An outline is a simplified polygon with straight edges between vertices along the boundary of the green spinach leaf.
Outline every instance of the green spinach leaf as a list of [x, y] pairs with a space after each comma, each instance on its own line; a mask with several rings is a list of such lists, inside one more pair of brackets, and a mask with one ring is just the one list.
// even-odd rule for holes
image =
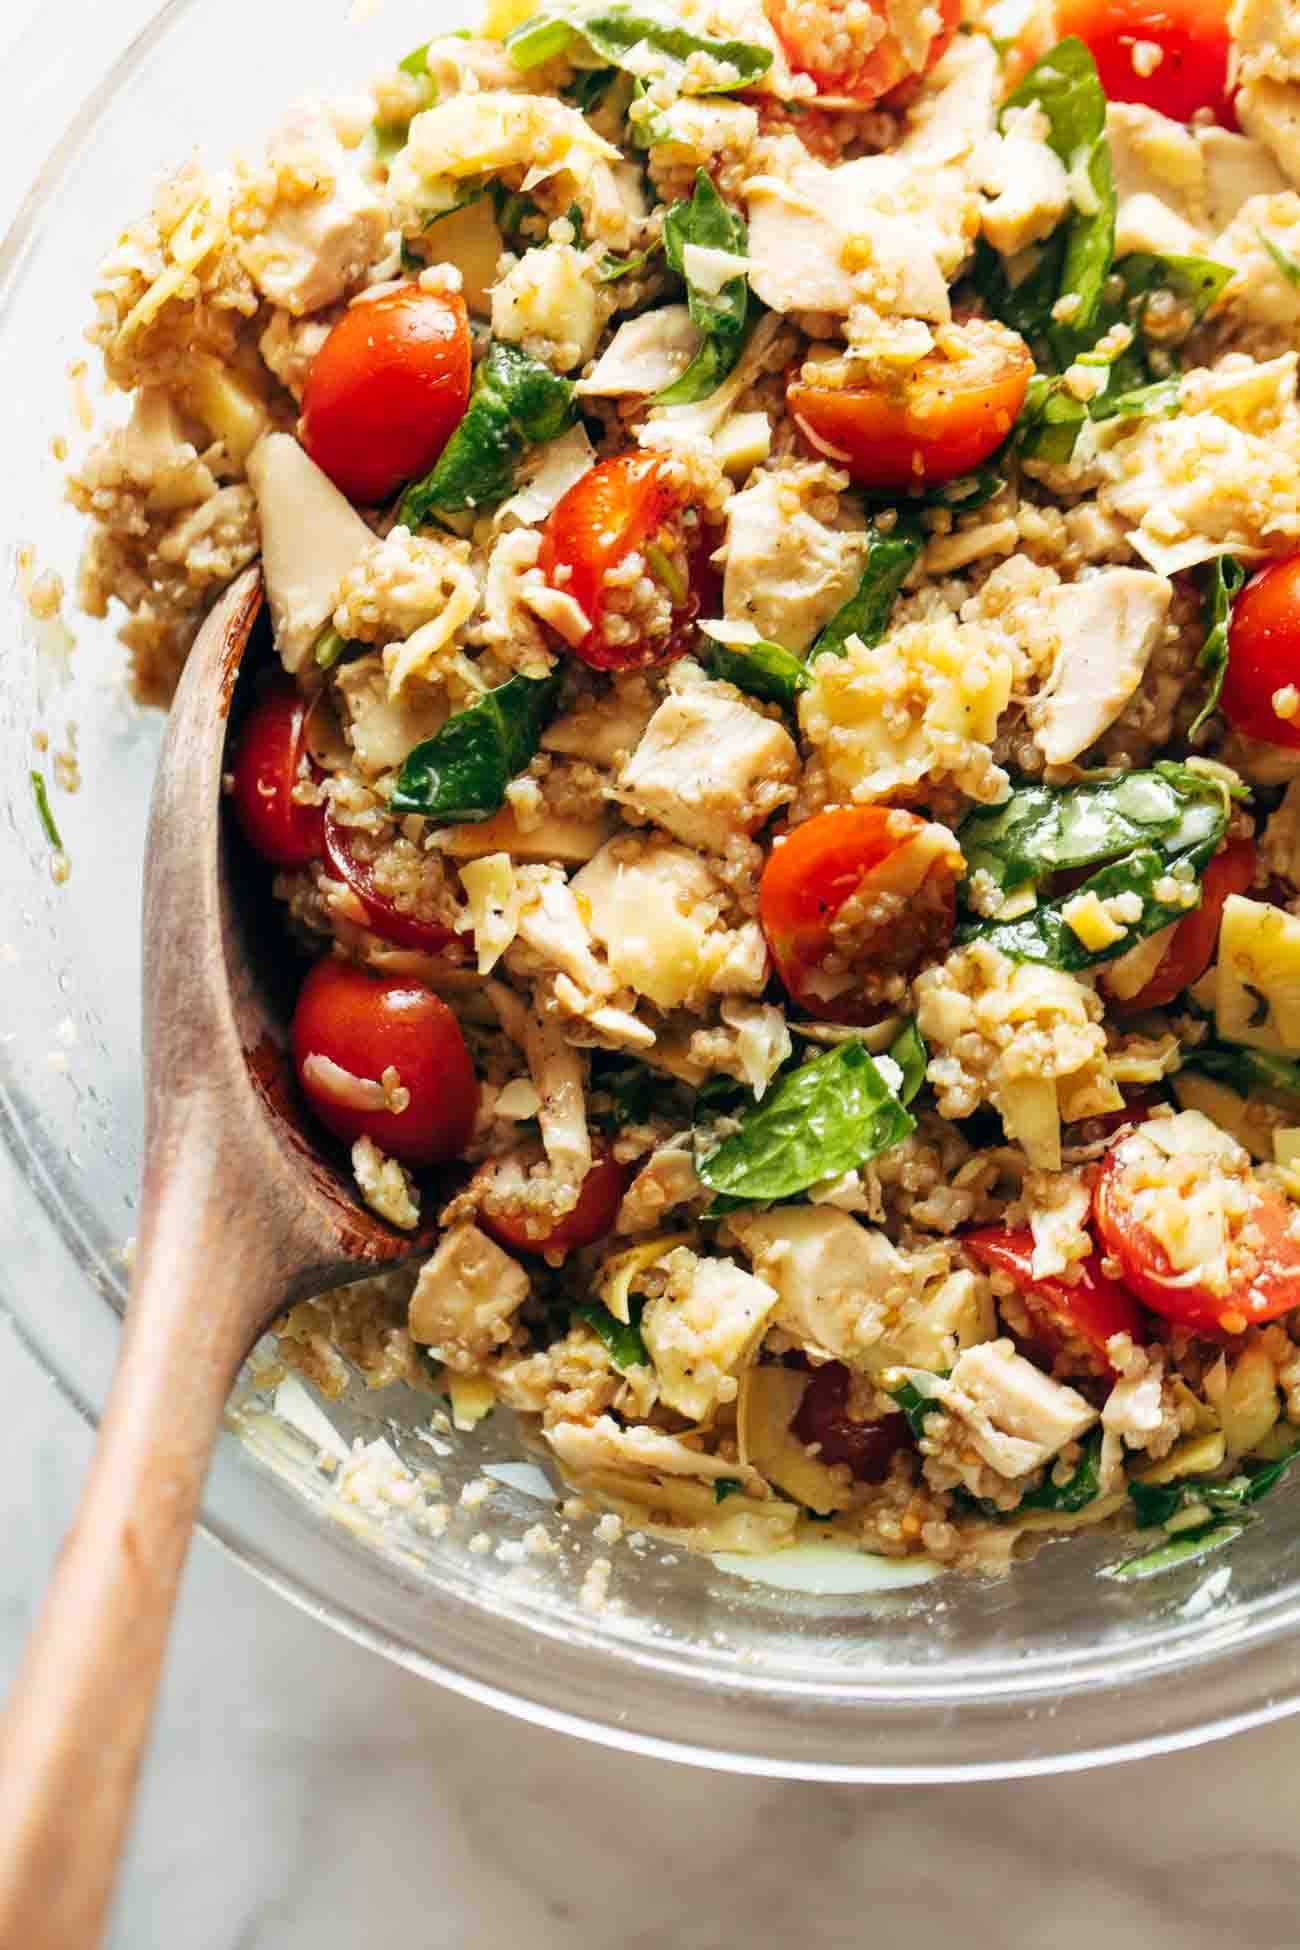
[[864, 1045], [856, 1040], [837, 1045], [783, 1076], [734, 1133], [696, 1163], [701, 1181], [729, 1200], [748, 1202], [789, 1199], [816, 1183], [854, 1169], [898, 1143], [915, 1128], [915, 1121], [889, 1089]]
[[[925, 1424], [930, 1416], [942, 1411], [942, 1402], [921, 1390], [909, 1379], [885, 1389], [906, 1417], [913, 1434], [918, 1440], [925, 1434]], [[947, 1378], [945, 1374], [936, 1374], [934, 1378], [938, 1380]]]
[[1229, 1544], [1247, 1527], [1246, 1519], [1239, 1518], [1215, 1521], [1181, 1534], [1162, 1545], [1107, 1569], [1103, 1574], [1118, 1581], [1139, 1580], [1159, 1574], [1180, 1564], [1196, 1561]]
[[517, 67], [527, 71], [563, 55], [576, 56], [604, 67], [622, 68], [640, 78], [657, 73], [679, 84], [692, 55], [704, 55], [728, 72], [712, 82], [707, 92], [724, 92], [753, 85], [769, 71], [774, 57], [770, 50], [756, 44], [693, 33], [669, 12], [650, 4], [620, 4], [620, 0], [612, 0], [606, 5], [552, 7], [539, 12], [508, 35], [505, 44]]
[[705, 170], [698, 170], [692, 198], [673, 203], [663, 221], [663, 240], [669, 267], [686, 279], [688, 307], [691, 319], [704, 338], [699, 350], [681, 377], [654, 397], [657, 405], [690, 404], [710, 396], [735, 367], [743, 351], [754, 318], [749, 285], [745, 275], [727, 280], [715, 294], [704, 291], [691, 280], [685, 267], [685, 250], [690, 245], [745, 255], [748, 235], [745, 223], [724, 201]]
[[1212, 563], [1203, 600], [1203, 617], [1206, 633], [1203, 645], [1198, 657], [1198, 668], [1205, 674], [1207, 686], [1205, 699], [1190, 728], [1192, 733], [1198, 730], [1218, 707], [1229, 661], [1229, 630], [1233, 606], [1247, 578], [1247, 571], [1241, 563], [1231, 556], [1220, 556]]
[[538, 680], [516, 675], [449, 719], [439, 732], [415, 747], [404, 763], [390, 806], [398, 814], [418, 814], [442, 824], [480, 821], [490, 816], [503, 805], [507, 786], [527, 766], [535, 754], [545, 719], [560, 690], [559, 674]]
[[728, 1497], [742, 1492], [743, 1485], [740, 1479], [722, 1477], [715, 1480], [715, 1502], [721, 1505]]
[[900, 1102], [905, 1106], [910, 1105], [924, 1084], [928, 1058], [928, 1050], [914, 1019], [907, 1023], [887, 1052], [890, 1059], [898, 1065], [903, 1074], [903, 1080], [898, 1094]]
[[1023, 1497], [1018, 1508], [1022, 1510], [1045, 1510], [1072, 1513], [1082, 1509], [1097, 1498], [1100, 1487], [1098, 1474], [1102, 1441], [1101, 1429], [1094, 1429], [1082, 1440], [1080, 1457], [1074, 1470], [1066, 1482], [1059, 1484], [1052, 1480], [1052, 1470], [1050, 1466], [1042, 1483]]
[[1171, 375], [1128, 390], [1114, 393], [1108, 389], [1089, 405], [1089, 415], [1094, 422], [1120, 418], [1126, 419], [1172, 417], [1180, 410], [1180, 378], [1176, 375]]
[[782, 646], [762, 639], [749, 643], [727, 644], [711, 637], [710, 625], [702, 625], [702, 633], [711, 638], [706, 666], [710, 674], [746, 693], [793, 709], [799, 693], [807, 689], [810, 683], [803, 661]]
[[1296, 287], [1300, 287], [1300, 264], [1256, 226], [1257, 236], [1277, 268], [1287, 282]]
[[652, 1366], [638, 1323], [642, 1307], [634, 1301], [628, 1310], [635, 1316], [629, 1323], [621, 1323], [603, 1306], [597, 1303], [581, 1304], [570, 1309], [573, 1319], [583, 1322], [595, 1332], [608, 1350], [616, 1367], [622, 1371], [637, 1366]]
[[1181, 1067], [1199, 1072], [1225, 1084], [1248, 1098], [1262, 1094], [1300, 1102], [1300, 1065], [1280, 1055], [1243, 1046], [1206, 1042], [1184, 1045], [1181, 1052]]
[[845, 655], [849, 638], [855, 636], [868, 648], [876, 646], [886, 634], [897, 597], [923, 546], [924, 538], [918, 523], [901, 515], [893, 528], [885, 532], [873, 526], [867, 530], [867, 554], [858, 590], [827, 623], [811, 647], [809, 662], [823, 654]]
[[[1173, 763], [1160, 763], [1153, 771], [1076, 787], [1025, 787], [1000, 808], [977, 811], [958, 832], [970, 873], [981, 869], [1009, 892], [1065, 869], [1107, 862], [1082, 887], [1042, 903], [1017, 920], [967, 923], [959, 932], [959, 940], [984, 939], [1010, 957], [1075, 971], [1109, 960], [1190, 912], [1192, 907], [1168, 903], [1155, 891], [1179, 866], [1199, 879], [1226, 831], [1228, 811], [1226, 792], [1213, 780]], [[1068, 924], [1063, 909], [1081, 893], [1093, 893], [1101, 900], [1136, 893], [1143, 909], [1118, 942], [1103, 950], [1088, 949]]]
[[1048, 377], [1040, 373], [1031, 380], [1021, 412], [1009, 437], [1008, 445], [1026, 457], [1056, 464], [1065, 463], [1073, 455], [1080, 433], [1088, 418], [1088, 407], [1067, 390], [1062, 379]]
[[615, 282], [645, 269], [653, 259], [661, 247], [660, 241], [656, 241], [643, 251], [627, 257], [620, 257], [613, 253], [606, 253], [601, 260], [598, 273], [599, 281], [603, 283]]
[[573, 385], [512, 344], [494, 341], [478, 368], [466, 413], [431, 472], [405, 491], [398, 520], [414, 531], [434, 513], [458, 513], [495, 505], [512, 493], [516, 466], [528, 446], [553, 439], [574, 422]]
[[[1081, 40], [1071, 36], [1046, 53], [1007, 99], [1002, 110], [1033, 105], [1041, 109], [1048, 123], [1047, 141], [1079, 186], [1088, 185], [1052, 236], [1041, 247], [1029, 273], [1013, 285], [998, 254], [984, 243], [977, 252], [974, 280], [990, 310], [1028, 339], [1041, 362], [1063, 367], [1095, 340], [1094, 325], [1113, 258], [1117, 202], [1110, 153], [1105, 134], [1106, 100], [1092, 55]], [[1053, 316], [1055, 306], [1067, 295], [1075, 300], [1068, 325]]]

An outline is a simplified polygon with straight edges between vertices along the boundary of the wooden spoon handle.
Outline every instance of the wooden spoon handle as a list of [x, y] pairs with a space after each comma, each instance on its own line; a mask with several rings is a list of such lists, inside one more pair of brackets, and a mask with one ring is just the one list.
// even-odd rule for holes
[[0, 1726], [0, 1950], [90, 1950], [101, 1938], [152, 1714], [177, 1590], [207, 1467], [230, 1386], [246, 1348], [240, 1344], [245, 1310], [230, 1300], [267, 1272], [236, 1213], [218, 1211], [211, 1175], [215, 1136], [211, 1111], [198, 1098], [172, 1106], [150, 1156], [127, 1326], [90, 1473]]

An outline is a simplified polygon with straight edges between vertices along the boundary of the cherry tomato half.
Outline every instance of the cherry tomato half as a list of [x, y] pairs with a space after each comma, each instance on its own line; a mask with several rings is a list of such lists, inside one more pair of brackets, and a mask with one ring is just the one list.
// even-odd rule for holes
[[542, 1148], [538, 1145], [491, 1161], [480, 1169], [475, 1181], [483, 1194], [478, 1213], [482, 1229], [509, 1251], [561, 1256], [593, 1244], [611, 1233], [626, 1185], [626, 1171], [610, 1152], [596, 1157], [585, 1178], [575, 1207], [548, 1230], [537, 1230], [517, 1192], [521, 1177], [544, 1160]]
[[1229, 627], [1229, 659], [1219, 706], [1231, 725], [1247, 735], [1289, 748], [1300, 748], [1300, 713], [1290, 717], [1279, 716], [1273, 701], [1291, 686], [1300, 689], [1300, 554], [1273, 563], [1253, 576], [1236, 599]]
[[869, 0], [866, 8], [857, 0], [820, 0], [815, 9], [804, 0], [764, 0], [765, 10], [794, 72], [812, 76], [821, 94], [846, 98], [864, 105], [871, 104], [917, 74], [926, 72], [937, 63], [952, 39], [961, 17], [961, 0], [939, 0], [938, 20], [925, 44], [919, 63], [897, 30], [900, 23], [919, 26], [919, 16], [934, 10], [915, 0]]
[[[298, 998], [291, 1030], [292, 1051], [298, 1079], [312, 1111], [327, 1128], [347, 1144], [367, 1136], [385, 1152], [407, 1164], [419, 1166], [449, 1161], [463, 1151], [472, 1132], [479, 1104], [479, 1086], [462, 1033], [451, 1010], [428, 987], [408, 978], [376, 978], [354, 964], [331, 957], [319, 961], [308, 975]], [[385, 1106], [385, 1072], [396, 1072], [390, 1084], [410, 1094], [402, 1110]]]
[[1257, 850], [1252, 840], [1231, 841], [1209, 862], [1201, 882], [1201, 904], [1175, 926], [1163, 956], [1150, 980], [1138, 994], [1122, 1005], [1127, 1010], [1139, 1010], [1166, 1006], [1201, 978], [1215, 956], [1223, 908], [1229, 895], [1246, 893], [1253, 884]]
[[312, 363], [304, 390], [300, 435], [307, 453], [351, 501], [370, 506], [386, 500], [406, 481], [425, 473], [437, 459], [464, 414], [469, 396], [472, 357], [468, 316], [463, 298], [455, 292], [427, 292], [413, 282], [354, 303], [335, 325]]
[[[668, 479], [665, 463], [653, 455], [627, 453], [598, 463], [565, 493], [546, 521], [538, 561], [547, 583], [574, 600], [592, 626], [583, 640], [571, 646], [584, 662], [597, 669], [634, 669], [662, 663], [683, 653], [689, 643], [689, 627], [699, 612], [699, 559], [706, 550], [701, 529], [687, 527], [679, 491]], [[636, 555], [645, 563], [640, 575], [620, 584], [619, 574]]]
[[1094, 1217], [1106, 1248], [1121, 1265], [1124, 1282], [1151, 1311], [1205, 1334], [1233, 1333], [1293, 1310], [1300, 1292], [1300, 1208], [1253, 1177], [1247, 1180], [1249, 1209], [1245, 1219], [1234, 1221], [1228, 1288], [1220, 1292], [1173, 1266], [1166, 1250], [1135, 1209], [1138, 1195], [1164, 1167], [1139, 1132], [1119, 1141], [1106, 1156], [1095, 1195]]
[[435, 921], [426, 921], [405, 912], [376, 887], [372, 868], [355, 849], [348, 830], [337, 822], [331, 810], [327, 810], [324, 819], [323, 839], [325, 855], [334, 873], [347, 884], [366, 910], [369, 925], [374, 932], [396, 945], [435, 954], [462, 940], [453, 930]]
[[792, 998], [811, 1014], [838, 1022], [865, 1023], [887, 1014], [901, 978], [946, 950], [954, 925], [956, 883], [964, 862], [954, 843], [942, 844], [939, 830], [909, 811], [874, 806], [826, 810], [793, 828], [771, 851], [760, 882], [758, 915], [779, 975]]
[[1105, 1367], [1110, 1368], [1106, 1350], [1110, 1337], [1121, 1333], [1140, 1343], [1148, 1338], [1139, 1306], [1132, 1293], [1103, 1273], [1098, 1254], [1084, 1260], [1078, 1282], [1035, 1275], [1032, 1269], [1034, 1243], [1031, 1231], [988, 1228], [963, 1234], [961, 1243], [984, 1266], [1011, 1276], [1040, 1337], [1054, 1355], [1082, 1345]]
[[323, 852], [322, 807], [301, 804], [293, 797], [296, 787], [312, 774], [304, 735], [309, 702], [288, 679], [275, 681], [262, 692], [240, 731], [234, 762], [232, 803], [244, 836], [263, 859], [278, 868], [302, 868]]
[[1229, 82], [1231, 46], [1228, 0], [1056, 0], [1056, 25], [1059, 38], [1078, 36], [1092, 52], [1104, 92], [1110, 101], [1145, 105], [1178, 122], [1188, 122], [1197, 111], [1209, 108], [1221, 126], [1236, 129]]
[[876, 1420], [858, 1420], [847, 1413], [850, 1373], [842, 1363], [832, 1362], [815, 1369], [802, 1397], [792, 1428], [802, 1443], [819, 1445], [820, 1460], [829, 1465], [846, 1465], [858, 1481], [880, 1483], [887, 1477], [894, 1454], [913, 1442], [909, 1425], [903, 1413], [889, 1413]]
[[817, 386], [799, 378], [788, 386], [788, 402], [796, 421], [814, 449], [843, 464], [855, 481], [872, 489], [910, 491], [951, 480], [980, 466], [1004, 442], [1023, 406], [1034, 368], [1031, 354], [1020, 337], [994, 321], [971, 319], [962, 328], [962, 354], [956, 358], [936, 349], [893, 381], [843, 389]]

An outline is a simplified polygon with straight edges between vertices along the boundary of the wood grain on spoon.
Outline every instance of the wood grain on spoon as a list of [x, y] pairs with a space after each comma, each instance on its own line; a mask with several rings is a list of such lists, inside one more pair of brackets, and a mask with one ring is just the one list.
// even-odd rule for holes
[[178, 1582], [228, 1392], [248, 1349], [282, 1305], [412, 1257], [425, 1242], [392, 1231], [359, 1206], [345, 1176], [321, 1157], [296, 1122], [280, 1035], [237, 920], [220, 804], [227, 724], [244, 653], [262, 605], [261, 577], [254, 568], [238, 580], [211, 614], [186, 666], [169, 721], [152, 805], [145, 866], [144, 937], [145, 1164], [133, 1277], [118, 1363], [89, 1476], [0, 1726], [0, 1950], [87, 1950], [100, 1940], [150, 1721]]

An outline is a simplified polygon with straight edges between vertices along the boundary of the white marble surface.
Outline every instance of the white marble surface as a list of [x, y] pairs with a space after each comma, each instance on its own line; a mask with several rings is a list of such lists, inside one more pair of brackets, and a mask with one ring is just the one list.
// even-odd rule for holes
[[[1295, 1941], [1300, 1879], [1300, 1722], [1190, 1754], [1091, 1775], [1008, 1785], [894, 1792], [729, 1779], [589, 1748], [459, 1702], [339, 1639], [284, 1605], [205, 1542], [192, 1557], [111, 1950], [510, 1950], [732, 1950], [745, 1943], [819, 1950], [862, 1942], [927, 1950], [954, 1937], [1007, 1950], [1139, 1950], [1279, 1950]], [[0, 1477], [0, 1682], [8, 1680], [89, 1450], [89, 1434], [0, 1322], [0, 1423], [11, 1464]], [[0, 52], [36, 11], [38, 0], [0, 0]], [[0, 207], [16, 199], [20, 167], [0, 137]], [[108, 8], [140, 11], [138, 0], [82, 0], [98, 26]]]

